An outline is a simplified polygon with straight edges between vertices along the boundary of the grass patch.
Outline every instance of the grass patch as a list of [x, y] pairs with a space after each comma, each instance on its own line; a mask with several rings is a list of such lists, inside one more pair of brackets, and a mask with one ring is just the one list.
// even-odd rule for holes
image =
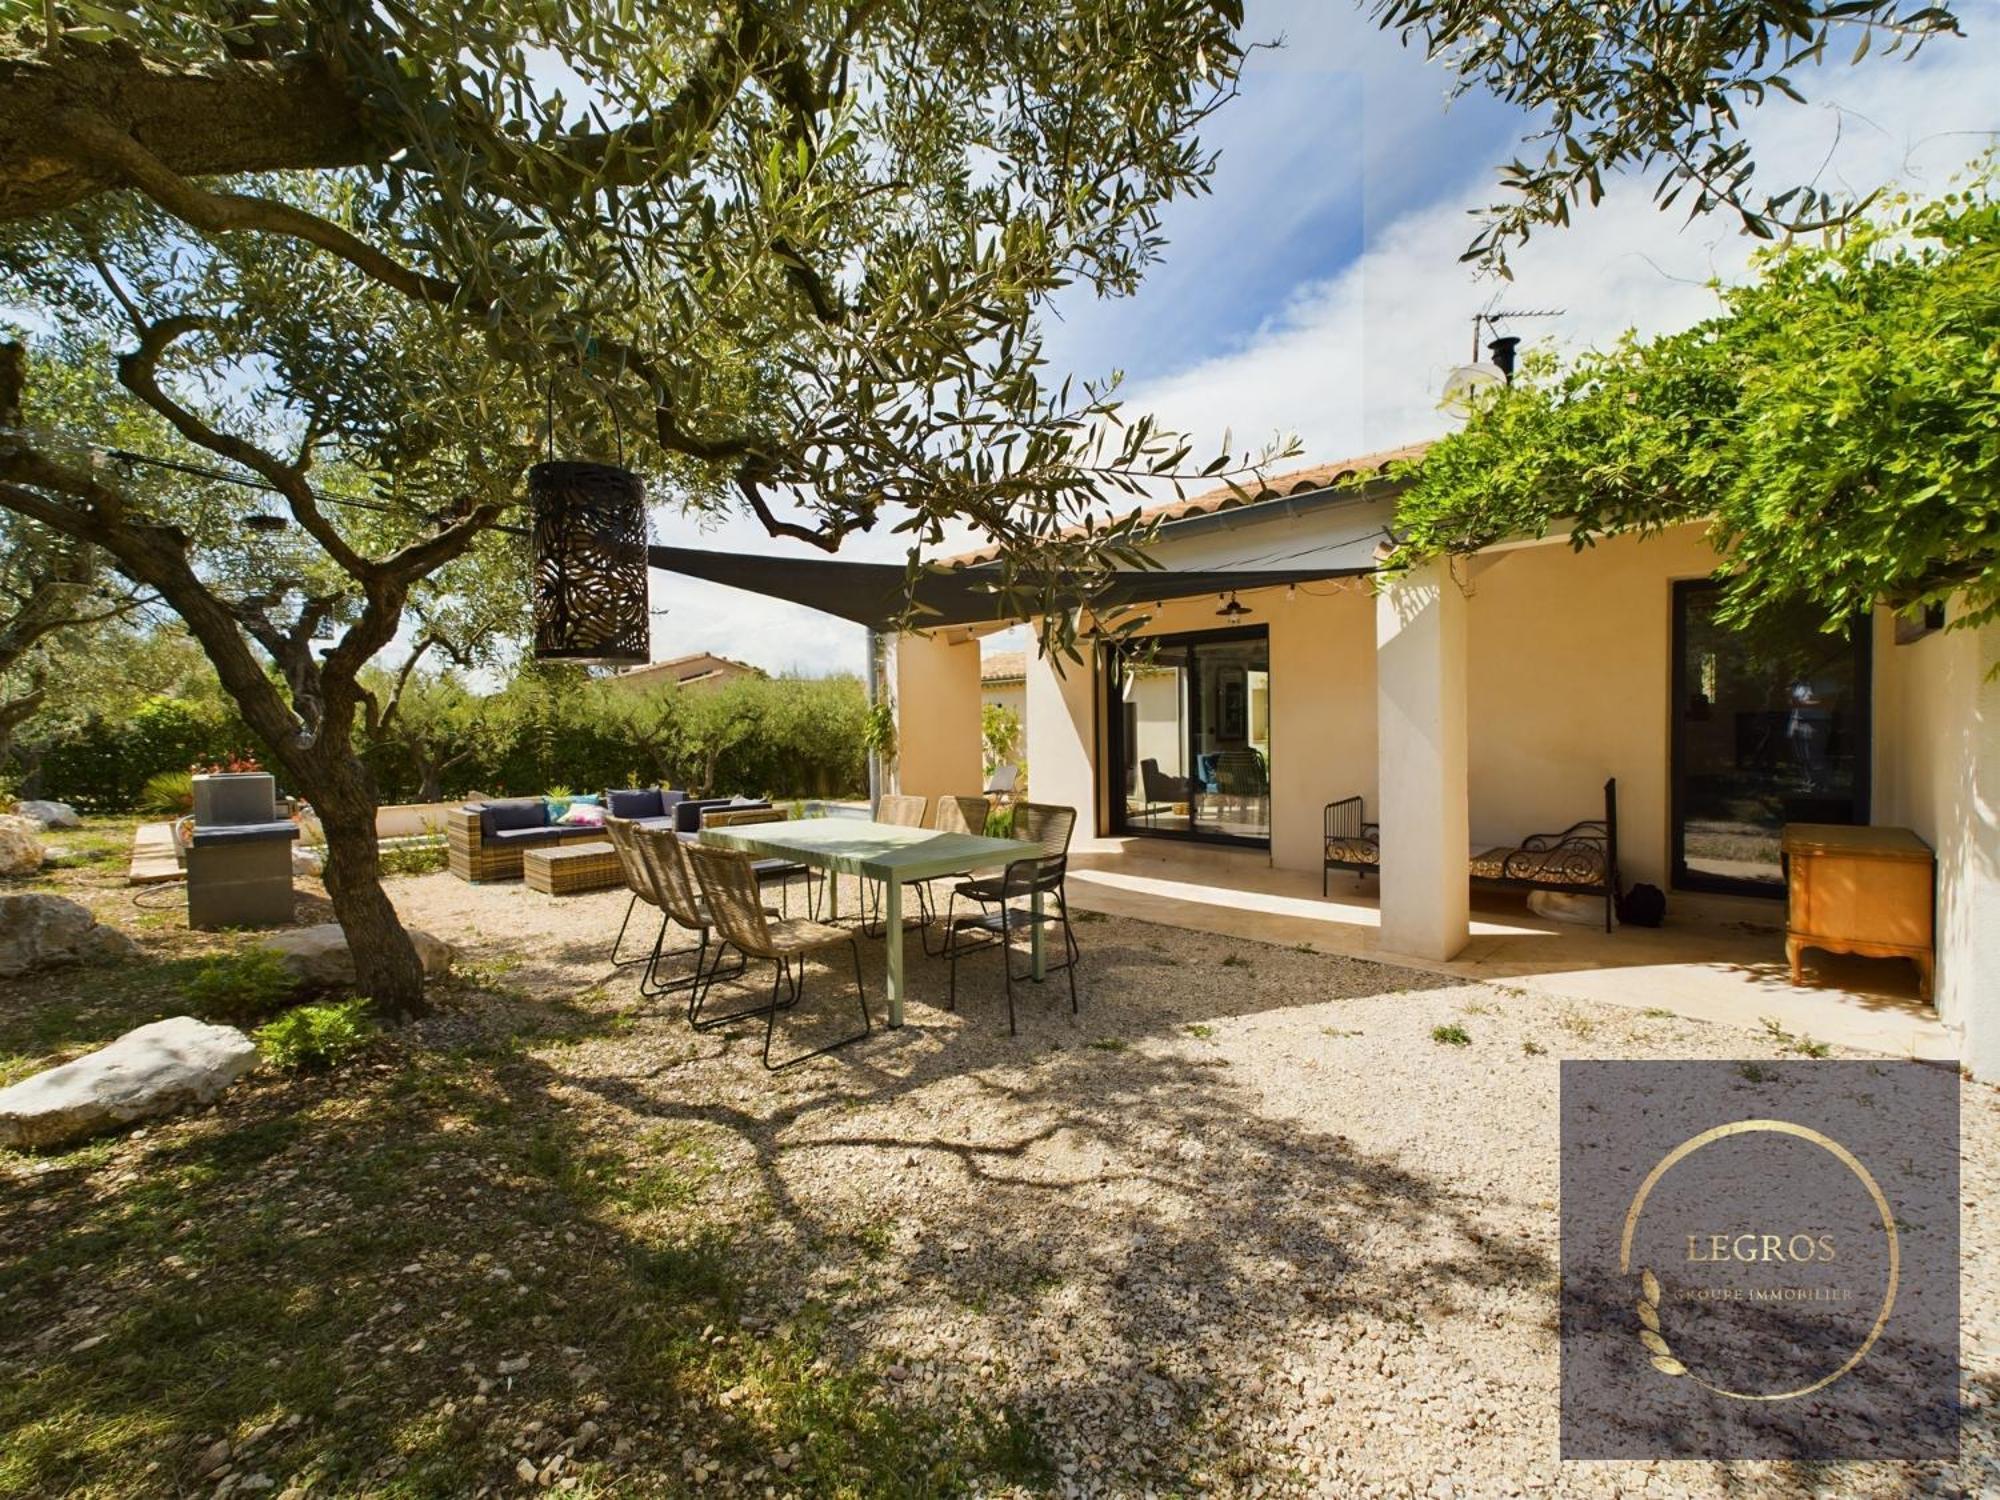
[[1199, 1039], [1209, 1039], [1215, 1035], [1215, 1027], [1204, 1023], [1190, 1023], [1183, 1028], [1189, 1036]]
[[1649, 1019], [1666, 1019], [1670, 1020], [1675, 1018], [1675, 1012], [1665, 1008], [1657, 1007], [1648, 1007], [1641, 1011], [1642, 1017]]
[[1547, 1049], [1541, 1044], [1531, 1039], [1524, 1039], [1521, 1044], [1523, 1054], [1529, 1056], [1538, 1056], [1545, 1055]]
[[381, 872], [385, 876], [419, 876], [438, 872], [446, 868], [447, 852], [445, 843], [441, 840], [435, 843], [399, 844], [381, 848], [379, 854]]
[[1431, 1038], [1436, 1044], [1463, 1047], [1470, 1045], [1472, 1040], [1471, 1036], [1464, 1027], [1454, 1023], [1435, 1026], [1431, 1032]]
[[343, 1065], [364, 1051], [380, 1033], [370, 1014], [370, 1002], [363, 997], [334, 1003], [306, 1005], [293, 1008], [259, 1028], [254, 1035], [266, 1058], [275, 1066], [286, 1071], [326, 1071]]
[[1115, 1053], [1127, 1051], [1130, 1044], [1121, 1038], [1107, 1037], [1092, 1040], [1087, 1045], [1094, 1050]]
[[1253, 966], [1248, 958], [1236, 952], [1232, 952], [1224, 955], [1220, 960], [1221, 966], [1228, 968], [1239, 968], [1247, 970]]
[[1759, 1019], [1766, 1034], [1780, 1051], [1793, 1053], [1806, 1058], [1821, 1059], [1830, 1055], [1830, 1045], [1812, 1038], [1808, 1035], [1791, 1033], [1775, 1017], [1764, 1017]]
[[183, 992], [188, 1005], [203, 1018], [243, 1026], [265, 1020], [298, 990], [298, 981], [275, 950], [258, 945], [209, 961], [187, 983]]

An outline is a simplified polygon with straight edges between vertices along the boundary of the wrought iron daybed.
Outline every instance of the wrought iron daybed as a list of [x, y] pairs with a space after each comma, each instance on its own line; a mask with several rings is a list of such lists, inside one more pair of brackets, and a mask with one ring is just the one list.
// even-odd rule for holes
[[[1604, 783], [1604, 817], [1581, 821], [1557, 833], [1532, 835], [1517, 845], [1491, 848], [1471, 854], [1469, 872], [1472, 879], [1496, 886], [1601, 896], [1604, 901], [1606, 931], [1611, 931], [1618, 895], [1616, 777]], [[1336, 868], [1355, 871], [1358, 877], [1379, 872], [1381, 857], [1379, 824], [1365, 821], [1363, 798], [1356, 796], [1329, 803], [1324, 810], [1323, 897], [1329, 893], [1330, 872]]]

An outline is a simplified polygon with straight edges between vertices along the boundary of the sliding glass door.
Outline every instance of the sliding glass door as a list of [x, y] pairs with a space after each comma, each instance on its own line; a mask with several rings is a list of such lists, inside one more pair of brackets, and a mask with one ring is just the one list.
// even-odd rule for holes
[[1271, 687], [1267, 630], [1261, 627], [1156, 638], [1106, 651], [1105, 681], [1114, 832], [1269, 847], [1271, 821]]
[[1827, 634], [1810, 608], [1774, 612], [1748, 632], [1718, 622], [1719, 585], [1703, 579], [1674, 585], [1673, 884], [1684, 889], [1768, 895], [1783, 894], [1781, 838], [1787, 822], [1862, 824], [1868, 820], [1870, 716], [1870, 642], [1865, 619], [1848, 632]]

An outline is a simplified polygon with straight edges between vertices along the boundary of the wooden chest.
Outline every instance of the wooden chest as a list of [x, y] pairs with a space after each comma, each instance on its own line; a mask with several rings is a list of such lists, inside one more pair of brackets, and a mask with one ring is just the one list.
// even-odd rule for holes
[[1782, 844], [1788, 865], [1787, 955], [1793, 984], [1800, 982], [1800, 954], [1807, 947], [1874, 957], [1908, 957], [1918, 968], [1921, 996], [1930, 997], [1933, 974], [1934, 854], [1909, 828], [1792, 824], [1786, 827]]

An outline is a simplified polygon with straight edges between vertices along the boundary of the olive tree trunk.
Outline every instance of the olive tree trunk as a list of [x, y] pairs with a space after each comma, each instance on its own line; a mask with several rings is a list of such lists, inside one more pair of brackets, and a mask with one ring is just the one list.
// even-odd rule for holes
[[[285, 757], [290, 778], [313, 807], [327, 839], [324, 883], [352, 956], [359, 993], [369, 996], [387, 1016], [400, 1019], [425, 1013], [421, 959], [381, 883], [375, 797], [359, 757], [348, 755], [345, 763], [310, 768], [296, 757]], [[343, 759], [335, 752], [323, 758], [337, 762]]]

